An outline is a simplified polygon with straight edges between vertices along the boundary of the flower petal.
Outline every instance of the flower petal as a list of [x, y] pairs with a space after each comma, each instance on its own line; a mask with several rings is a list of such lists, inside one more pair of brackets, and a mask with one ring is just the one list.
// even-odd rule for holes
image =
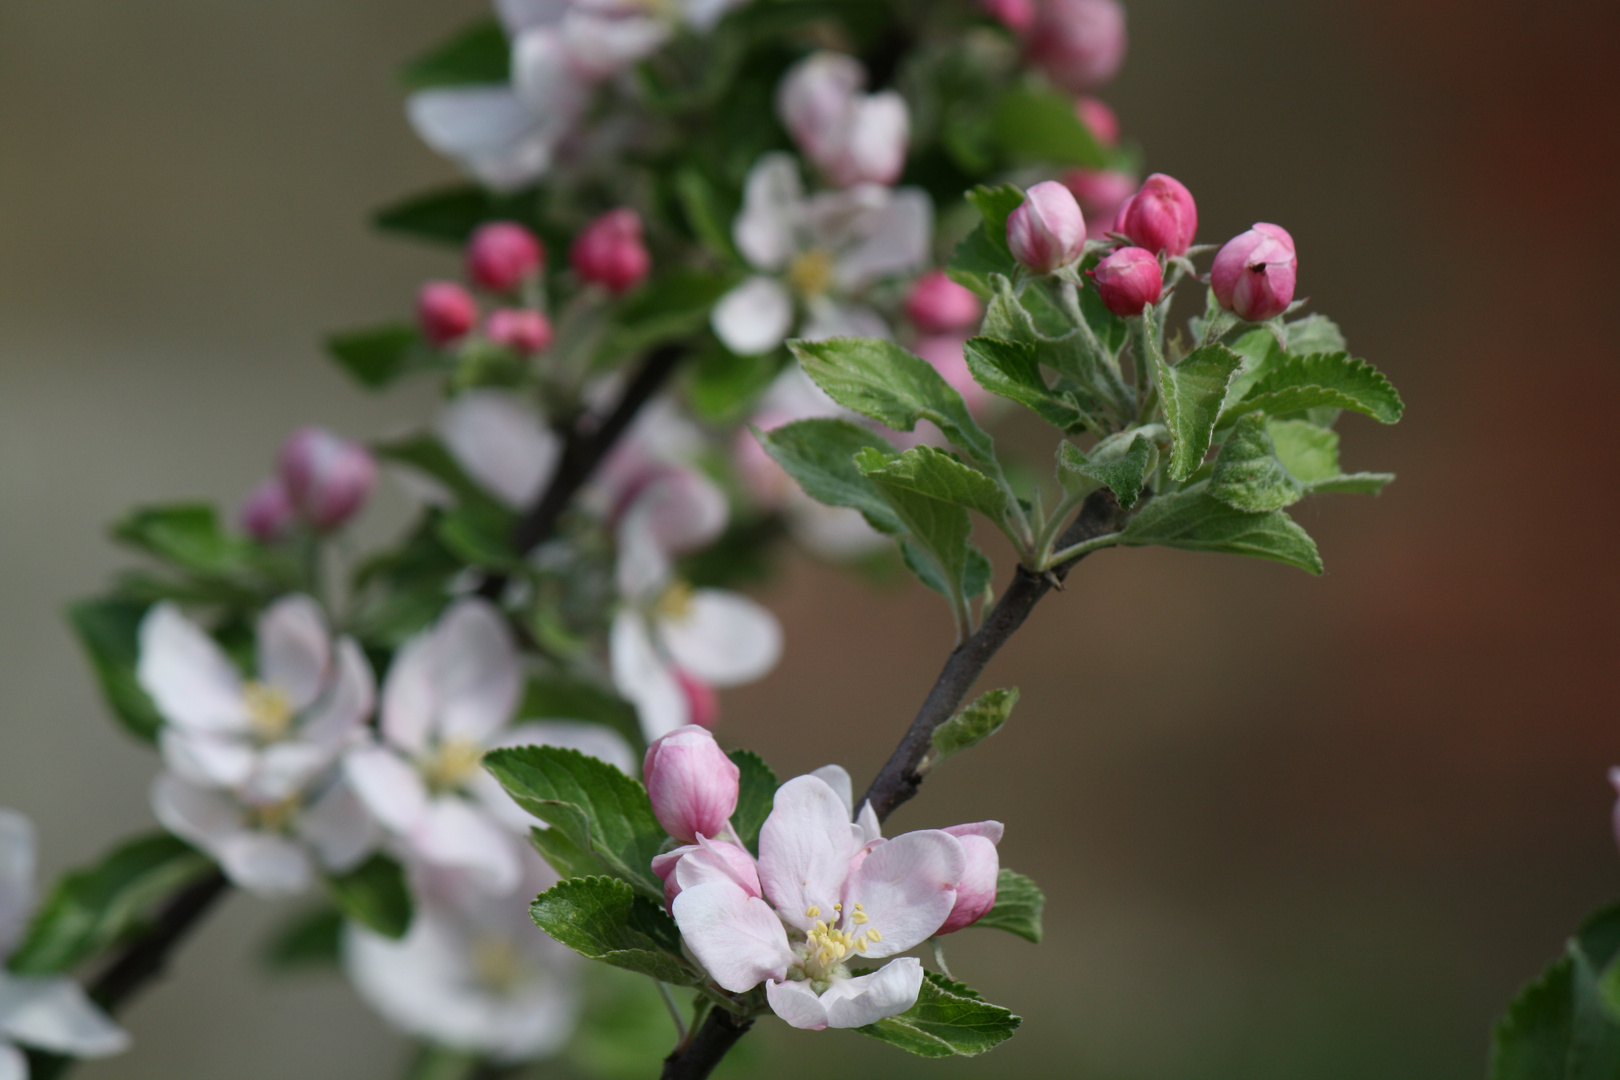
[[534, 501], [555, 470], [561, 454], [561, 439], [542, 423], [537, 413], [510, 392], [485, 388], [462, 392], [441, 411], [435, 427], [438, 435], [458, 464], [471, 478], [513, 508], [524, 508]]
[[733, 225], [733, 238], [740, 253], [758, 270], [772, 272], [783, 270], [798, 250], [795, 225], [804, 201], [804, 190], [797, 159], [790, 153], [777, 152], [765, 155], [753, 166], [746, 180], [742, 210]]
[[396, 653], [384, 681], [378, 726], [385, 740], [390, 744], [413, 756], [425, 754], [430, 749], [438, 704], [436, 639], [431, 627], [409, 639]]
[[711, 313], [711, 327], [729, 350], [738, 355], [756, 355], [771, 352], [786, 339], [792, 328], [794, 316], [793, 298], [784, 286], [772, 278], [756, 276], [746, 280], [729, 291], [716, 303]]
[[129, 1047], [130, 1039], [100, 1008], [93, 1004], [76, 981], [63, 977], [21, 977], [0, 973], [0, 1032], [25, 1045], [75, 1057], [101, 1057], [121, 1052]]
[[854, 291], [879, 278], [922, 268], [927, 262], [932, 241], [933, 208], [930, 197], [919, 188], [893, 189], [891, 196], [881, 208], [862, 221], [860, 238], [840, 254], [835, 266], [835, 277], [840, 289]]
[[36, 861], [36, 835], [31, 821], [20, 812], [0, 808], [0, 957], [6, 956], [19, 938], [34, 904], [34, 880]]
[[565, 128], [544, 122], [506, 86], [463, 86], [424, 90], [411, 94], [406, 103], [407, 116], [418, 136], [434, 150], [454, 159], [488, 185], [503, 192], [518, 189], [543, 174], [552, 164], [554, 146]]
[[893, 960], [876, 971], [859, 977], [835, 981], [821, 999], [827, 1014], [829, 1028], [850, 1028], [859, 1027], [906, 1012], [916, 1003], [923, 977], [923, 971], [920, 961], [910, 956]]
[[325, 869], [341, 874], [353, 869], [375, 850], [380, 839], [378, 826], [349, 784], [340, 781], [331, 786], [298, 816], [297, 831], [300, 837], [311, 846]]
[[762, 893], [755, 861], [747, 851], [739, 845], [725, 841], [714, 841], [700, 836], [697, 845], [678, 861], [674, 869], [677, 885], [683, 890], [715, 882], [725, 882], [735, 885], [751, 896], [760, 897]]
[[150, 796], [152, 808], [160, 823], [173, 834], [216, 856], [224, 842], [245, 828], [243, 811], [235, 801], [223, 792], [198, 786], [173, 773], [162, 773], [154, 781]]
[[659, 631], [676, 664], [704, 682], [723, 688], [754, 681], [768, 673], [780, 659], [782, 648], [782, 631], [774, 615], [756, 602], [740, 594], [724, 590], [700, 589], [693, 594], [686, 618], [659, 620]]
[[336, 750], [358, 735], [375, 705], [375, 676], [359, 645], [352, 638], [344, 637], [337, 643], [335, 676], [328, 685], [324, 695], [307, 714], [300, 726], [300, 733], [305, 740]]
[[351, 749], [343, 758], [344, 773], [358, 798], [384, 828], [406, 834], [418, 826], [426, 812], [428, 793], [419, 773], [393, 750], [377, 744], [368, 744]]
[[296, 895], [307, 891], [312, 882], [314, 871], [308, 852], [294, 840], [282, 835], [252, 831], [241, 831], [227, 837], [221, 843], [216, 854], [227, 877], [246, 890], [262, 897], [271, 898]]
[[557, 23], [568, 10], [571, 0], [494, 0], [497, 14], [509, 35], [515, 35], [525, 30]]
[[[759, 872], [764, 891], [786, 923], [807, 932], [818, 918], [829, 918], [841, 899], [854, 846], [848, 814], [841, 797], [825, 782], [812, 774], [790, 780], [776, 791], [772, 811], [761, 828]], [[821, 909], [819, 917], [805, 914], [812, 906]], [[948, 904], [940, 916], [941, 922], [950, 909]]]
[[287, 740], [270, 745], [256, 755], [253, 773], [238, 794], [252, 804], [280, 802], [297, 796], [334, 763], [336, 755], [333, 750], [301, 740]]
[[869, 801], [863, 801], [862, 808], [855, 822], [857, 828], [860, 832], [860, 843], [864, 844], [882, 837], [881, 824]]
[[445, 795], [431, 801], [422, 820], [409, 838], [413, 847], [425, 860], [447, 866], [462, 867], [472, 872], [481, 890], [496, 895], [507, 895], [519, 884], [522, 871], [512, 839], [485, 813], [464, 799]]
[[643, 735], [649, 743], [690, 722], [688, 699], [671, 669], [658, 654], [648, 634], [644, 618], [637, 612], [621, 611], [615, 618], [610, 631], [610, 659], [615, 688], [636, 706]]
[[175, 605], [165, 602], [154, 606], [143, 619], [139, 631], [139, 657], [136, 677], [170, 725], [202, 731], [239, 732], [248, 730], [249, 722], [243, 698], [241, 677], [219, 646], [197, 626], [185, 618]]
[[521, 667], [510, 630], [497, 610], [486, 601], [470, 598], [456, 601], [441, 618], [434, 632], [438, 654], [436, 676], [440, 707], [438, 726], [441, 737], [482, 745], [509, 721], [521, 694]]
[[716, 881], [683, 890], [671, 906], [685, 943], [717, 984], [733, 992], [744, 992], [769, 979], [781, 979], [794, 959], [782, 923], [768, 905], [730, 881]]
[[766, 984], [767, 999], [773, 1011], [782, 1019], [794, 1027], [806, 1030], [822, 1030], [828, 1026], [828, 1013], [809, 983], [801, 981], [771, 981]]
[[[844, 906], [843, 928], [858, 936], [864, 932], [870, 943], [864, 954], [874, 959], [901, 953], [928, 939], [946, 920], [955, 904], [957, 886], [966, 870], [966, 856], [958, 839], [937, 829], [905, 833], [874, 847], [850, 877], [842, 898]], [[859, 903], [870, 921], [857, 926], [852, 919]]]
[[292, 595], [278, 600], [266, 610], [257, 625], [258, 673], [262, 681], [280, 691], [294, 710], [300, 712], [308, 708], [321, 692], [331, 660], [331, 647], [324, 614], [318, 604], [308, 596]]
[[0, 1080], [29, 1080], [29, 1070], [26, 1056], [16, 1047], [0, 1038]]
[[236, 787], [247, 782], [253, 773], [257, 756], [249, 744], [239, 739], [206, 732], [164, 726], [159, 733], [159, 746], [166, 765], [176, 773], [197, 784], [210, 787]]
[[662, 18], [626, 16], [604, 18], [575, 9], [565, 15], [561, 29], [562, 42], [569, 65], [591, 79], [600, 80], [612, 77], [659, 48], [672, 35], [673, 27]]
[[808, 316], [798, 336], [807, 341], [821, 341], [839, 337], [864, 337], [890, 340], [893, 336], [892, 331], [880, 314], [865, 305], [839, 302], [825, 295], [813, 299], [808, 305]]
[[814, 770], [808, 774], [822, 780], [838, 794], [846, 809], [846, 816], [854, 818], [852, 781], [850, 775], [844, 767], [836, 764], [828, 764]]

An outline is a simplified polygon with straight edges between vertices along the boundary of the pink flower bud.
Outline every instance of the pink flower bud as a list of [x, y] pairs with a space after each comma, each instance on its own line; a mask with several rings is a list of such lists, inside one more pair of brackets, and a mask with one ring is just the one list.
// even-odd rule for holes
[[720, 710], [718, 696], [714, 688], [682, 669], [674, 668], [674, 675], [687, 701], [689, 716], [692, 724], [707, 729], [711, 729], [718, 723]]
[[498, 293], [510, 293], [539, 271], [544, 261], [544, 246], [530, 231], [517, 223], [501, 221], [488, 223], [478, 228], [469, 241], [466, 252], [468, 272], [473, 281], [485, 288]]
[[1126, 42], [1124, 9], [1117, 0], [1044, 0], [1028, 39], [1028, 56], [1058, 84], [1076, 93], [1087, 91], [1108, 81], [1117, 71], [1124, 58]]
[[599, 285], [615, 295], [627, 291], [645, 279], [650, 270], [651, 258], [642, 240], [642, 222], [634, 209], [620, 208], [603, 214], [588, 225], [574, 240], [570, 254], [572, 267], [582, 280]]
[[544, 352], [553, 342], [553, 329], [551, 323], [543, 313], [529, 309], [499, 309], [491, 314], [486, 323], [485, 331], [490, 340], [523, 355], [530, 355]]
[[1046, 181], [1035, 185], [1028, 190], [1025, 202], [1010, 214], [1007, 223], [1007, 239], [1013, 255], [1021, 264], [1038, 273], [1050, 273], [1078, 260], [1084, 249], [1086, 230], [1082, 212], [1073, 194], [1062, 183]]
[[1021, 35], [1028, 31], [1035, 21], [1037, 16], [1035, 0], [980, 0], [981, 6], [989, 15], [1016, 33]]
[[417, 305], [419, 323], [425, 337], [436, 346], [443, 347], [460, 339], [470, 332], [477, 320], [477, 305], [468, 291], [457, 283], [440, 281], [427, 283], [419, 292]]
[[726, 829], [739, 797], [740, 770], [723, 752], [707, 729], [689, 724], [657, 740], [648, 748], [643, 767], [645, 783], [657, 819], [670, 835], [691, 844], [697, 836], [714, 837]]
[[1172, 177], [1157, 173], [1149, 176], [1137, 193], [1121, 206], [1116, 218], [1113, 231], [1125, 234], [1137, 245], [1155, 254], [1163, 250], [1173, 256], [1184, 255], [1191, 245], [1197, 229], [1196, 204], [1188, 189]]
[[341, 438], [323, 429], [310, 427], [294, 432], [282, 446], [278, 460], [279, 475], [294, 508], [317, 530], [326, 531], [342, 525], [363, 505], [374, 485], [378, 471], [373, 457], [365, 447]]
[[1211, 286], [1220, 305], [1249, 321], [1264, 321], [1283, 313], [1293, 301], [1297, 272], [1297, 259], [1294, 243], [1289, 233], [1278, 225], [1257, 222], [1251, 229], [1227, 242], [1216, 255], [1211, 272]]
[[1100, 144], [1110, 148], [1117, 144], [1120, 131], [1118, 119], [1112, 108], [1097, 98], [1083, 95], [1075, 102], [1076, 114]]
[[287, 537], [297, 514], [285, 486], [279, 477], [272, 477], [265, 480], [252, 491], [240, 507], [238, 519], [242, 531], [262, 543], [274, 543]]
[[918, 329], [927, 334], [948, 333], [975, 327], [983, 316], [983, 305], [972, 291], [956, 283], [942, 270], [934, 270], [921, 277], [914, 285], [905, 303], [906, 312]]
[[948, 934], [972, 925], [993, 909], [996, 899], [999, 870], [998, 844], [1003, 832], [1001, 823], [993, 821], [955, 826], [942, 830], [958, 838], [966, 855], [966, 870], [958, 885], [956, 903], [947, 919], [935, 933], [939, 935]]
[[1157, 303], [1163, 292], [1162, 272], [1157, 258], [1142, 247], [1125, 247], [1102, 259], [1093, 270], [1086, 272], [1094, 281], [1101, 299], [1110, 312], [1121, 317], [1140, 316], [1147, 306]]

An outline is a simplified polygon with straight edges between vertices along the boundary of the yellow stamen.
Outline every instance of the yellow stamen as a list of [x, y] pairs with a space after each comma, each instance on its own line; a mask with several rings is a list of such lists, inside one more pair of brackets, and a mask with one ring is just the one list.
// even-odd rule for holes
[[262, 741], [269, 742], [281, 739], [288, 733], [295, 713], [287, 697], [280, 690], [257, 681], [248, 681], [243, 688], [243, 700], [253, 734]]
[[882, 942], [882, 935], [877, 929], [870, 929], [866, 931], [866, 935], [872, 942]]
[[662, 620], [673, 622], [685, 622], [692, 614], [694, 591], [690, 585], [683, 581], [676, 581], [668, 586], [654, 605], [655, 615]]
[[818, 905], [812, 905], [805, 910], [806, 917], [813, 918], [819, 917], [820, 913], [820, 909]]
[[522, 978], [522, 968], [511, 942], [496, 938], [486, 938], [475, 943], [472, 953], [472, 968], [477, 979], [488, 989], [502, 993], [512, 990]]
[[450, 739], [439, 744], [421, 764], [421, 771], [429, 787], [437, 791], [461, 787], [476, 775], [484, 753], [483, 747], [476, 743], [463, 739]]
[[834, 258], [831, 252], [824, 249], [813, 249], [797, 255], [789, 265], [787, 272], [788, 281], [797, 292], [806, 297], [816, 297], [828, 291], [834, 280]]

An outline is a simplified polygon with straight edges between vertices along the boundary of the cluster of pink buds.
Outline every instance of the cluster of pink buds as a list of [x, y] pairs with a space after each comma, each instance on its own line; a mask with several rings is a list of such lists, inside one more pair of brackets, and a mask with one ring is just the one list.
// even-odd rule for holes
[[601, 287], [614, 296], [629, 291], [644, 280], [650, 271], [651, 257], [644, 243], [642, 222], [636, 211], [627, 207], [606, 212], [593, 221], [575, 238], [570, 253], [571, 267], [581, 280]]
[[361, 509], [376, 484], [377, 466], [372, 454], [362, 445], [342, 438], [322, 428], [310, 427], [296, 431], [281, 445], [275, 474], [256, 487], [241, 506], [238, 520], [244, 532], [265, 544], [287, 539], [301, 523], [319, 534], [340, 528]]

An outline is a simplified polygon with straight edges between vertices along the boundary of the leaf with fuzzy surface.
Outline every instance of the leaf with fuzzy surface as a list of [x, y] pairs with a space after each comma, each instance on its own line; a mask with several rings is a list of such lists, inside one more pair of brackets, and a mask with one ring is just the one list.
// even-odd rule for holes
[[1338, 352], [1296, 356], [1290, 355], [1266, 365], [1238, 402], [1230, 407], [1222, 418], [1223, 424], [1241, 414], [1257, 410], [1276, 416], [1317, 408], [1347, 409], [1365, 414], [1387, 424], [1396, 423], [1405, 410], [1401, 397], [1385, 377], [1366, 361]]
[[740, 771], [738, 803], [732, 817], [733, 827], [746, 847], [757, 854], [758, 838], [761, 827], [773, 807], [774, 796], [778, 786], [776, 775], [759, 755], [747, 750], [734, 750], [727, 755]]
[[930, 446], [920, 445], [897, 455], [885, 455], [879, 450], [864, 450], [856, 456], [856, 465], [864, 477], [885, 487], [902, 487], [919, 494], [977, 511], [999, 525], [1006, 518], [1007, 494], [994, 479], [963, 463], [953, 456]]
[[1122, 433], [1101, 442], [1088, 455], [1066, 440], [1058, 445], [1058, 479], [1065, 489], [1073, 494], [1088, 489], [1094, 484], [1106, 487], [1113, 491], [1121, 507], [1128, 510], [1136, 504], [1149, 477], [1157, 465], [1157, 450], [1148, 434], [1139, 431]]
[[328, 891], [336, 905], [350, 919], [388, 938], [401, 939], [409, 928], [413, 914], [412, 894], [406, 881], [404, 868], [395, 860], [379, 852], [348, 873], [327, 878]]
[[965, 342], [964, 355], [970, 373], [978, 384], [989, 392], [1025, 405], [1049, 423], [1063, 431], [1085, 429], [1085, 415], [1072, 397], [1049, 388], [1041, 372], [1036, 348], [1032, 343], [1005, 341], [990, 337], [975, 337]]
[[767, 431], [754, 431], [767, 453], [813, 498], [825, 505], [857, 509], [876, 530], [893, 535], [904, 531], [904, 526], [874, 485], [855, 466], [855, 455], [870, 448], [892, 454], [893, 446], [874, 432], [842, 419], [815, 418], [795, 422]]
[[1395, 478], [1390, 474], [1363, 473], [1343, 476], [1339, 471], [1338, 454], [1339, 435], [1331, 430], [1303, 420], [1268, 420], [1256, 411], [1237, 420], [1217, 458], [1210, 480], [1210, 490], [1215, 496], [1236, 509], [1258, 512], [1285, 508], [1310, 493], [1376, 493]]
[[959, 243], [949, 263], [949, 273], [952, 278], [986, 300], [993, 292], [992, 278], [996, 276], [1010, 277], [1018, 272], [1018, 265], [1011, 254], [1006, 235], [1006, 222], [1012, 211], [1023, 203], [1025, 196], [1023, 191], [1014, 185], [1005, 184], [994, 187], [978, 186], [968, 193], [967, 198], [981, 213], [981, 224]]
[[1282, 511], [1254, 513], [1237, 510], [1213, 496], [1206, 480], [1183, 490], [1154, 498], [1134, 516], [1118, 541], [1123, 546], [1166, 546], [1188, 550], [1237, 554], [1283, 562], [1317, 575], [1323, 571], [1320, 555], [1308, 534]]
[[536, 898], [530, 908], [533, 921], [554, 939], [589, 958], [652, 977], [674, 985], [697, 985], [702, 978], [681, 955], [679, 929], [659, 904], [637, 895], [628, 883], [608, 877], [587, 877], [564, 880]]
[[934, 730], [931, 741], [937, 762], [942, 762], [955, 755], [976, 745], [996, 732], [1006, 722], [1019, 697], [1019, 692], [1015, 687], [987, 691]]
[[1166, 421], [1172, 435], [1170, 476], [1177, 481], [1184, 480], [1198, 469], [1209, 449], [1221, 406], [1232, 378], [1242, 365], [1242, 357], [1224, 346], [1216, 344], [1201, 347], [1172, 368], [1156, 352], [1154, 359]]

